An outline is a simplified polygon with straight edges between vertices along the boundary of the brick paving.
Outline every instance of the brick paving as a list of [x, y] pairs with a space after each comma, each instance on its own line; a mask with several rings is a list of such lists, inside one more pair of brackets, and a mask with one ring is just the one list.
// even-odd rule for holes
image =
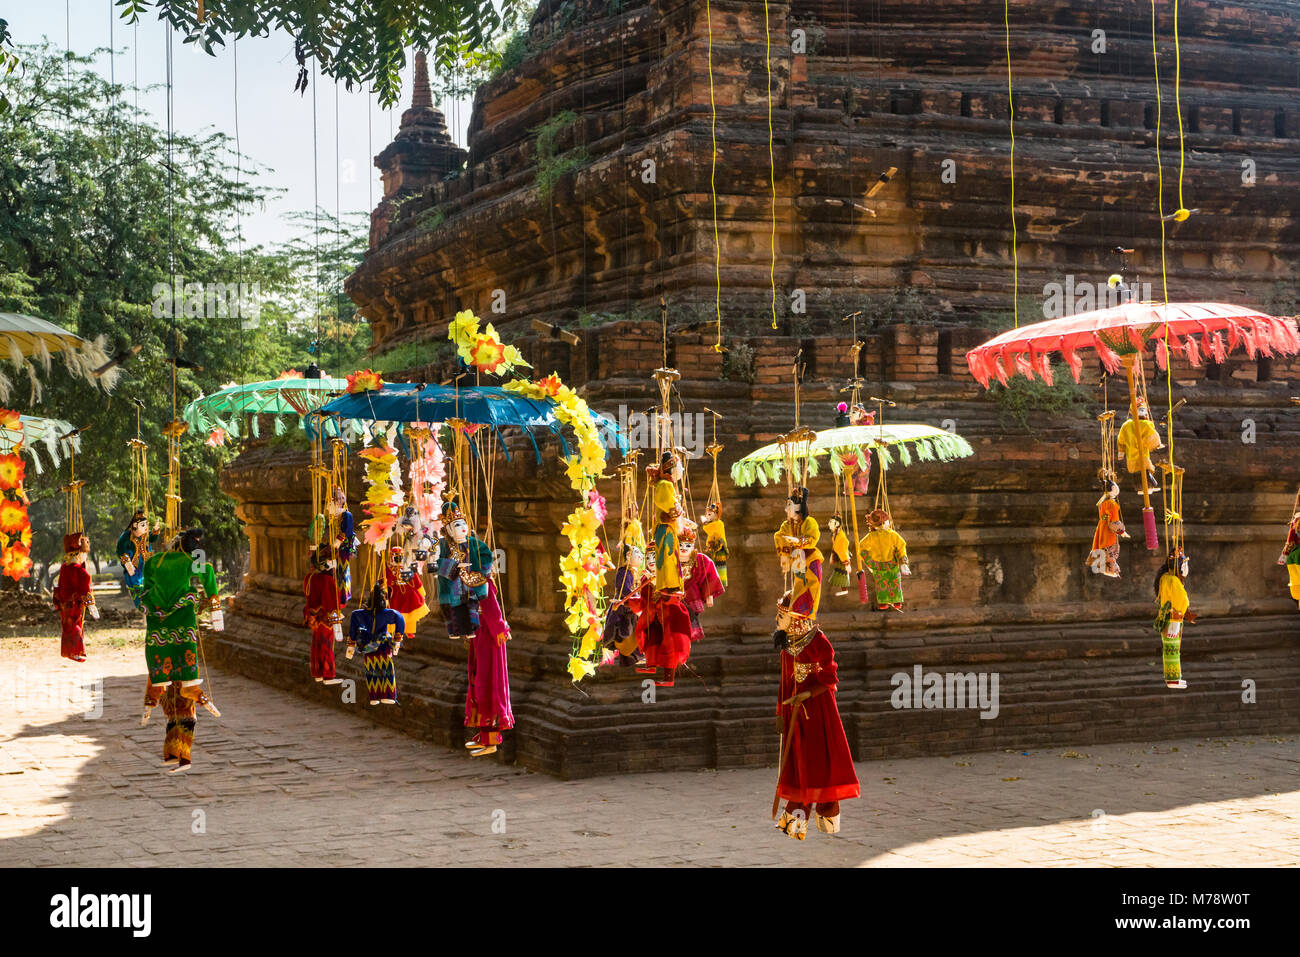
[[[1227, 866], [1300, 864], [1300, 750], [1294, 737], [1202, 739], [1029, 752], [1002, 752], [859, 763], [864, 798], [844, 803], [843, 833], [795, 842], [773, 830], [768, 818], [775, 772], [771, 769], [630, 775], [566, 782], [448, 750], [234, 675], [214, 671], [209, 680], [224, 717], [216, 720], [200, 709], [193, 771], [169, 776], [160, 761], [164, 722], [160, 708], [147, 728], [137, 726], [145, 675], [138, 637], [109, 629], [88, 640], [89, 662], [78, 666], [57, 658], [57, 639], [31, 636], [0, 639], [0, 865], [169, 865], [180, 851], [199, 850], [206, 865], [753, 865], [810, 864], [844, 866]], [[102, 681], [102, 715], [90, 718], [78, 687]]]

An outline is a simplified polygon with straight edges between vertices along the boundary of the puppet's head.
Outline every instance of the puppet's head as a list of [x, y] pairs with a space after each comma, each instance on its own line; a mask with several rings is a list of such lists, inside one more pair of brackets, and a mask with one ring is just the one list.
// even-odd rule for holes
[[716, 501], [710, 501], [706, 507], [703, 516], [705, 523], [711, 523], [717, 521], [721, 518], [721, 503]]
[[88, 538], [83, 532], [75, 532], [63, 536], [64, 563], [84, 563], [89, 552], [89, 543]]
[[791, 591], [786, 591], [777, 603], [776, 628], [773, 634], [774, 647], [778, 649], [786, 649], [791, 638], [797, 639], [806, 635], [816, 627], [816, 618], [791, 610]]
[[874, 424], [875, 413], [867, 410], [862, 405], [854, 405], [850, 413], [850, 420], [851, 424], [857, 426]]
[[799, 522], [808, 517], [808, 488], [800, 486], [795, 488], [788, 498], [786, 505], [786, 517], [793, 522]]
[[891, 527], [892, 521], [887, 513], [882, 509], [876, 508], [866, 516], [866, 521], [868, 528], [873, 530], [880, 529], [887, 529]]
[[1167, 574], [1173, 574], [1181, 580], [1186, 578], [1189, 570], [1189, 559], [1180, 549], [1166, 558], [1155, 576], [1154, 587], [1155, 595], [1159, 596], [1161, 580]]
[[1099, 475], [1100, 488], [1104, 497], [1112, 499], [1117, 498], [1120, 492], [1120, 487], [1114, 479], [1113, 473], [1106, 471], [1101, 471]]
[[141, 510], [136, 510], [133, 514], [128, 524], [127, 529], [130, 538], [137, 541], [146, 539], [148, 535], [148, 519], [145, 513]]
[[203, 530], [197, 526], [186, 530], [180, 535], [177, 547], [181, 551], [194, 556], [203, 550], [204, 534]]
[[623, 549], [623, 558], [624, 564], [634, 575], [638, 575], [644, 568], [645, 564], [645, 555], [641, 549], [631, 545], [625, 545]]
[[1151, 418], [1150, 412], [1147, 403], [1144, 401], [1139, 401], [1137, 405], [1137, 415], [1139, 419], [1146, 420], [1150, 420]]
[[382, 583], [376, 583], [372, 590], [369, 603], [369, 610], [376, 616], [388, 607], [387, 602], [387, 593], [385, 587]]
[[840, 515], [837, 514], [828, 520], [828, 527], [832, 533], [838, 531], [842, 526], [842, 520]]
[[685, 528], [679, 536], [677, 550], [679, 562], [684, 565], [688, 565], [693, 561], [696, 549], [696, 531], [691, 528]]
[[668, 450], [663, 453], [658, 468], [651, 469], [654, 473], [653, 479], [660, 480], [680, 481], [683, 475], [683, 468], [680, 456], [674, 451]]
[[312, 561], [315, 568], [322, 571], [331, 570], [335, 568], [336, 563], [332, 547], [327, 543], [322, 543], [317, 546], [312, 555]]
[[443, 507], [442, 516], [443, 529], [450, 539], [457, 544], [463, 544], [468, 538], [470, 534], [469, 523], [461, 511], [456, 501], [453, 497], [447, 501]]

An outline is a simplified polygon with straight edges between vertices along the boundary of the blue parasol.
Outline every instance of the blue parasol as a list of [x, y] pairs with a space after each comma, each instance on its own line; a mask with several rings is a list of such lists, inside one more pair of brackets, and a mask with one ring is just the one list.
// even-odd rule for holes
[[[548, 400], [535, 400], [499, 387], [479, 386], [464, 388], [442, 385], [419, 385], [411, 383], [386, 383], [381, 390], [347, 394], [323, 405], [317, 412], [321, 415], [335, 415], [347, 419], [395, 422], [416, 422], [441, 423], [454, 419], [491, 428], [500, 441], [500, 427], [520, 427], [528, 436], [539, 462], [542, 456], [531, 431], [535, 427], [544, 427], [559, 437], [565, 455], [570, 454], [559, 420], [554, 415], [555, 404]], [[607, 448], [614, 447], [626, 452], [628, 448], [626, 439], [612, 420], [592, 411], [592, 419], [597, 425]], [[503, 441], [501, 447], [509, 461], [509, 454]]]

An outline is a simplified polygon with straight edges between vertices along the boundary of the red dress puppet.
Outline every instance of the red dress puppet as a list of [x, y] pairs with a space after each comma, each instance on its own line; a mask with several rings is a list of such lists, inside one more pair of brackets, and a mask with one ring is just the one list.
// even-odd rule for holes
[[65, 554], [58, 573], [57, 582], [53, 591], [53, 605], [60, 613], [61, 629], [61, 657], [83, 663], [86, 659], [84, 647], [84, 617], [87, 609], [95, 606], [91, 578], [85, 566], [85, 561], [89, 551], [88, 539], [81, 532], [64, 535], [63, 544]]
[[394, 545], [390, 550], [390, 559], [385, 568], [385, 582], [388, 594], [388, 607], [402, 614], [406, 625], [406, 635], [414, 636], [419, 621], [429, 613], [423, 581], [414, 564], [403, 564], [403, 548]]
[[310, 669], [313, 679], [324, 684], [338, 684], [343, 680], [336, 676], [334, 642], [342, 639], [341, 628], [336, 635], [336, 629], [343, 619], [339, 585], [335, 575], [333, 554], [329, 545], [321, 544], [313, 557], [314, 570], [305, 577], [303, 589], [306, 599], [304, 611], [304, 624], [311, 629]]
[[814, 817], [819, 831], [836, 834], [840, 828], [840, 800], [860, 797], [860, 787], [836, 701], [837, 668], [831, 643], [812, 618], [790, 612], [785, 603], [779, 607], [776, 642], [782, 649], [778, 720], [783, 735], [782, 762], [776, 794], [787, 802], [776, 826], [790, 836], [802, 840], [806, 835], [809, 816]]
[[675, 684], [675, 670], [689, 659], [692, 636], [692, 622], [682, 592], [655, 590], [653, 581], [646, 581], [638, 595], [626, 599], [625, 606], [637, 615], [636, 632], [637, 646], [644, 655], [644, 662], [636, 667], [639, 673], [656, 674], [655, 685], [671, 688]]
[[722, 595], [725, 590], [713, 561], [706, 555], [695, 551], [696, 537], [694, 530], [688, 529], [683, 532], [678, 550], [680, 565], [685, 578], [684, 595], [690, 620], [692, 642], [703, 640], [704, 634], [700, 625], [699, 616], [706, 607], [712, 606], [714, 598]]

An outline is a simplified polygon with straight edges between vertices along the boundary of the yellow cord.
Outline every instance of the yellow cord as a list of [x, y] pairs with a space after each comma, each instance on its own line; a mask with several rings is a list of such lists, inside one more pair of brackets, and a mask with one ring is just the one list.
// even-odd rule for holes
[[769, 132], [769, 142], [768, 147], [769, 155], [771, 190], [771, 237], [770, 241], [771, 259], [770, 269], [772, 329], [777, 330], [775, 267], [776, 263], [776, 230], [777, 226], [774, 145], [774, 134], [772, 112], [771, 32], [768, 0], [764, 0], [766, 47], [767, 89], [767, 112]]
[[1179, 214], [1183, 215], [1186, 210], [1183, 194], [1183, 185], [1185, 158], [1184, 135], [1180, 98], [1181, 64], [1178, 18], [1178, 0], [1174, 0], [1173, 7], [1174, 12], [1173, 19], [1175, 51], [1176, 58], [1175, 97], [1179, 134], [1179, 175], [1178, 184]]
[[712, 53], [712, 39], [711, 6], [710, 0], [706, 0], [706, 17], [708, 24], [707, 54], [711, 118], [711, 160], [710, 187], [712, 203], [712, 218], [715, 260], [715, 303], [717, 330], [714, 352], [722, 352], [722, 316], [720, 302], [721, 287], [720, 274], [720, 251], [718, 229], [716, 179], [717, 153], [717, 140], [716, 133], [717, 115], [715, 98]]
[[1162, 121], [1162, 100], [1159, 76], [1156, 24], [1156, 0], [1151, 0], [1152, 18], [1152, 38], [1153, 62], [1157, 100], [1157, 110], [1155, 134], [1155, 152], [1157, 160], [1158, 178], [1158, 210], [1160, 219], [1161, 239], [1161, 264], [1163, 301], [1166, 307], [1169, 301], [1168, 295], [1166, 251], [1166, 232], [1163, 202], [1163, 169], [1161, 157], [1160, 140]]
[[1012, 91], [1012, 76], [1009, 19], [1009, 0], [1004, 0], [1004, 23], [1006, 43], [1006, 51], [1008, 86], [1010, 142], [1011, 146], [1010, 161], [1010, 202], [1013, 254], [1013, 326], [1018, 328], [1018, 237], [1015, 213], [1015, 168], [1014, 101]]

